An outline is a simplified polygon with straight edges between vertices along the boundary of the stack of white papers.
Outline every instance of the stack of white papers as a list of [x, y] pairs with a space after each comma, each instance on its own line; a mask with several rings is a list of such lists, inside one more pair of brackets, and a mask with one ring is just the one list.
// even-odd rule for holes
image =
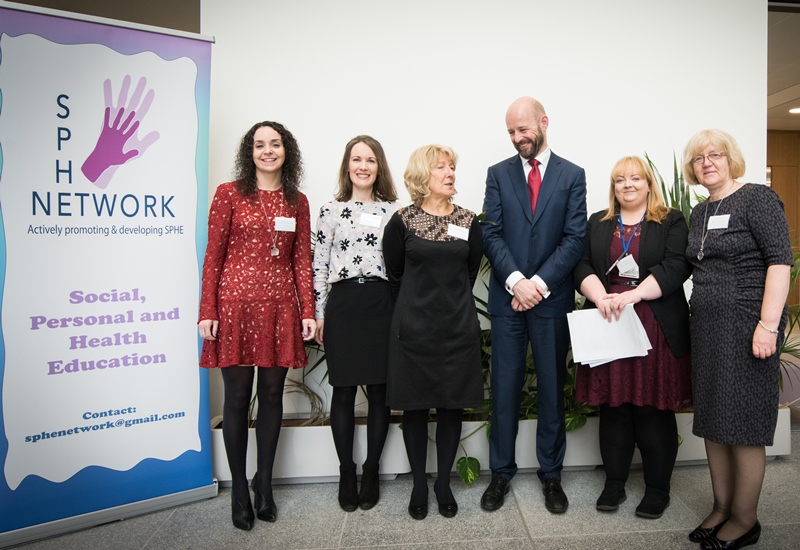
[[645, 356], [652, 347], [642, 324], [634, 310], [632, 303], [623, 309], [618, 321], [613, 315], [611, 323], [605, 320], [597, 309], [576, 310], [567, 315], [572, 345], [573, 357], [575, 362], [595, 367], [620, 358]]

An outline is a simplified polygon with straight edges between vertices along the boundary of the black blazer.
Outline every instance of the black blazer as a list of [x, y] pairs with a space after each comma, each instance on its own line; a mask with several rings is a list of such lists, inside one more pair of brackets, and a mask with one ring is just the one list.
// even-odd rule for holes
[[[691, 274], [691, 266], [685, 258], [688, 235], [688, 229], [683, 215], [680, 211], [672, 209], [661, 223], [645, 221], [642, 225], [639, 243], [639, 283], [652, 273], [662, 290], [662, 297], [648, 302], [664, 334], [670, 348], [677, 358], [690, 351], [689, 310], [683, 289], [683, 284]], [[587, 276], [595, 274], [609, 292], [609, 276], [605, 274], [612, 262], [610, 255], [611, 240], [618, 223], [617, 218], [600, 222], [608, 210], [595, 213], [589, 218], [583, 255], [573, 272], [575, 288], [580, 292], [580, 285]], [[595, 307], [593, 303], [587, 300], [587, 307]]]

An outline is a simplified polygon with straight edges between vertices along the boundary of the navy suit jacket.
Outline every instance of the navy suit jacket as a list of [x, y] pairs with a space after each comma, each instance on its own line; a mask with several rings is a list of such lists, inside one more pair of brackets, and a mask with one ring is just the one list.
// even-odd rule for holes
[[510, 316], [515, 314], [510, 306], [512, 296], [505, 288], [505, 281], [512, 272], [519, 271], [528, 279], [537, 273], [548, 286], [551, 295], [529, 311], [540, 317], [549, 318], [565, 317], [574, 307], [574, 293], [572, 271], [582, 256], [587, 223], [585, 170], [551, 152], [537, 201], [536, 214], [532, 213], [529, 193], [520, 156], [516, 155], [488, 168], [484, 205], [485, 217], [482, 223], [485, 254], [491, 263], [492, 271], [489, 290], [489, 313], [496, 316]]

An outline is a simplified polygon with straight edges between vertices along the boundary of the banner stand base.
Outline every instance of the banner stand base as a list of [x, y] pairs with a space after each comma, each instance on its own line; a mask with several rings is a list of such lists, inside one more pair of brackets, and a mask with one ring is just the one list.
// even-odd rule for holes
[[210, 485], [115, 507], [24, 528], [0, 534], [0, 548], [7, 547], [80, 530], [115, 521], [142, 515], [164, 509], [197, 501], [216, 497], [218, 493], [218, 484], [216, 480]]

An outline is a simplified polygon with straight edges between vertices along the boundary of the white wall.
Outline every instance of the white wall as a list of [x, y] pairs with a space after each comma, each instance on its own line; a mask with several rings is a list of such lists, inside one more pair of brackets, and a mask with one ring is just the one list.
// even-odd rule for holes
[[452, 146], [459, 154], [457, 203], [480, 212], [487, 167], [515, 153], [506, 134], [504, 120], [506, 107], [517, 97], [531, 94], [543, 103], [551, 120], [547, 138], [554, 151], [587, 169], [589, 213], [603, 208], [607, 200], [609, 170], [621, 155], [649, 153], [669, 182], [672, 178], [672, 153], [680, 154], [689, 137], [700, 128], [719, 127], [737, 137], [749, 166], [744, 181], [763, 182], [766, 163], [766, 93], [767, 9], [765, 0], [603, 0], [544, 1], [499, 0], [489, 3], [472, 0], [330, 1], [201, 0], [201, 33], [216, 36], [212, 65], [210, 161], [211, 190], [230, 177], [234, 151], [242, 134], [255, 122], [266, 119], [283, 122], [298, 138], [307, 168], [306, 189], [314, 221], [319, 207], [331, 198], [344, 145], [352, 137], [366, 132], [382, 142], [399, 188], [408, 157], [416, 147], [434, 142]]

